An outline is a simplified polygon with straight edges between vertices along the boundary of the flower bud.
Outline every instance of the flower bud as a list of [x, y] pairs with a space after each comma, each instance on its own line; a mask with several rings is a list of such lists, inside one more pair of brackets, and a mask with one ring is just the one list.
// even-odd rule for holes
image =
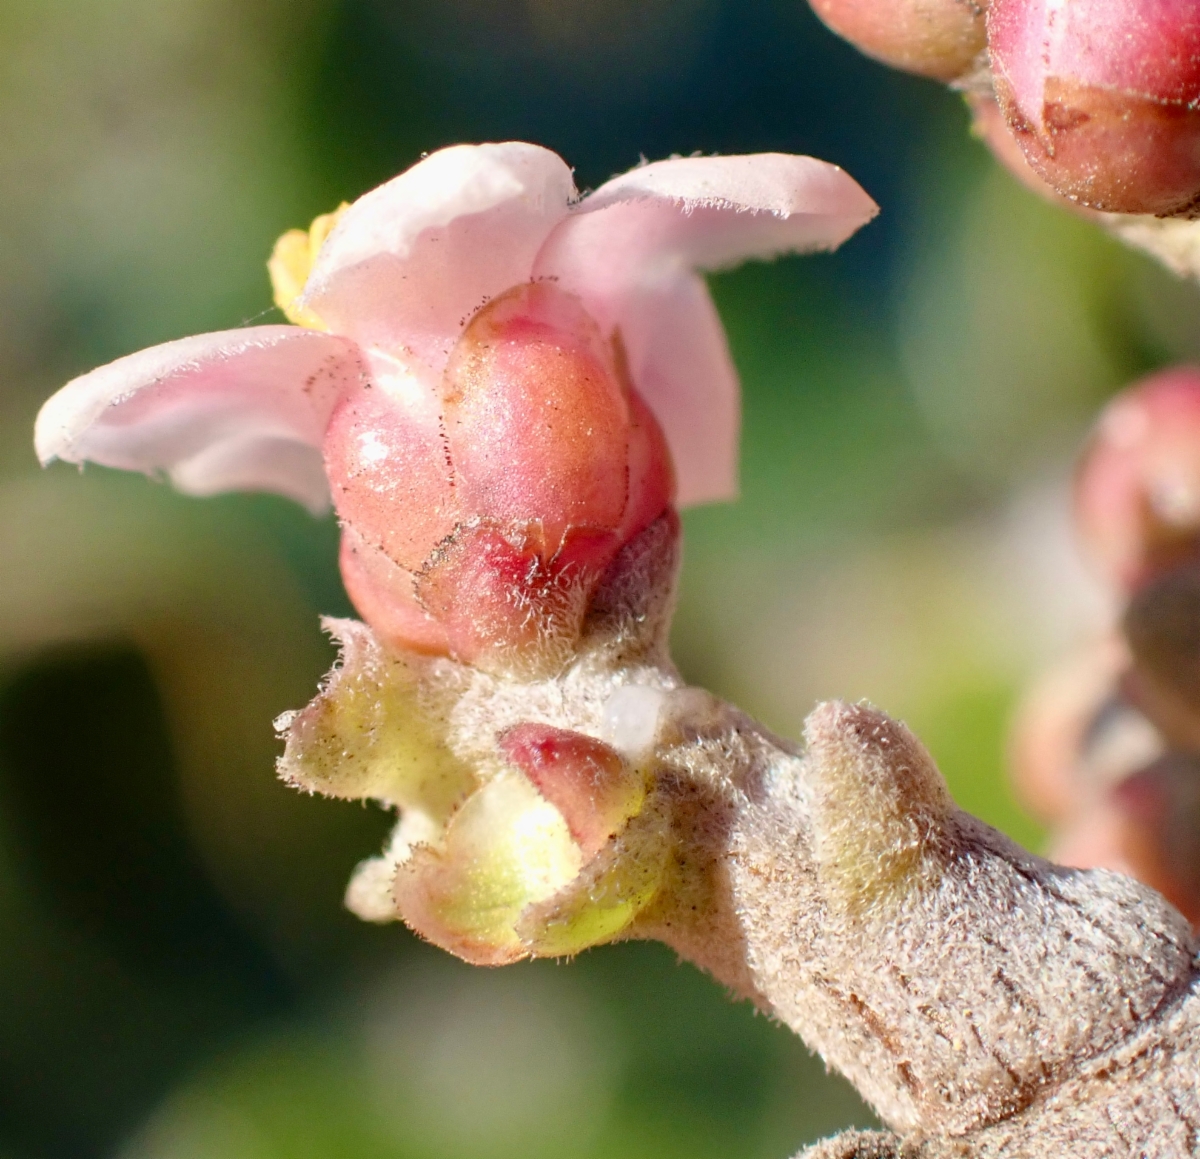
[[667, 509], [674, 495], [670, 458], [657, 422], [627, 380], [619, 343], [607, 341], [576, 298], [544, 282], [519, 285], [477, 312], [458, 340], [436, 391], [413, 379], [379, 376], [384, 385], [359, 391], [335, 411], [325, 441], [326, 463], [344, 530], [342, 565], [349, 593], [362, 614], [393, 643], [484, 664], [550, 666], [561, 662], [578, 637], [591, 597], [619, 550]]
[[1200, 368], [1184, 366], [1157, 373], [1125, 390], [1108, 404], [1097, 423], [1078, 470], [1075, 491], [1076, 522], [1087, 548], [1099, 564], [1118, 584], [1130, 590], [1200, 552]]
[[829, 28], [868, 55], [894, 67], [944, 81], [954, 80], [967, 71], [985, 46], [984, 0], [815, 0], [811, 0], [814, 11]]
[[499, 749], [561, 814], [584, 856], [593, 856], [639, 810], [645, 798], [645, 780], [630, 769], [614, 748], [599, 740], [572, 731], [524, 721], [500, 735]]
[[1033, 168], [1063, 196], [1092, 208], [1121, 213], [1168, 215], [1187, 213], [1200, 197], [1200, 13], [1193, 0], [993, 0], [988, 10], [987, 31], [996, 93], [1008, 125]]

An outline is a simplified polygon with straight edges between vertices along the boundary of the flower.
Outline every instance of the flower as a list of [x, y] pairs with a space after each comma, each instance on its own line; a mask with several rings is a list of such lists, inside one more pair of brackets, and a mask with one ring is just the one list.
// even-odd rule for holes
[[[727, 498], [735, 489], [739, 390], [720, 324], [697, 269], [716, 269], [750, 257], [834, 247], [877, 212], [873, 203], [845, 172], [815, 159], [782, 155], [675, 159], [639, 167], [579, 200], [567, 165], [552, 152], [527, 143], [444, 148], [352, 204], [280, 239], [270, 264], [278, 302], [295, 326], [257, 326], [175, 341], [119, 360], [69, 383], [41, 410], [35, 435], [39, 457], [166, 473], [182, 491], [204, 495], [237, 488], [281, 492], [319, 511], [332, 494], [345, 531], [342, 565], [350, 595], [366, 619], [391, 641], [477, 660], [496, 640], [523, 634], [516, 622], [481, 631], [457, 617], [470, 590], [502, 621], [512, 592], [494, 577], [531, 569], [559, 603], [564, 557], [593, 583], [624, 542], [669, 504], [671, 487], [660, 427], [673, 461], [681, 504]], [[520, 353], [479, 368], [479, 353], [525, 329]], [[532, 416], [558, 408], [560, 423], [538, 425]], [[463, 574], [489, 552], [493, 564]], [[545, 369], [566, 360], [556, 380]]]
[[167, 473], [181, 490], [200, 495], [241, 488], [279, 492], [320, 511], [332, 499], [343, 527], [341, 573], [365, 622], [329, 622], [343, 658], [311, 705], [276, 722], [287, 742], [280, 775], [305, 790], [380, 801], [402, 814], [386, 854], [363, 864], [351, 884], [347, 903], [364, 918], [403, 918], [427, 938], [472, 961], [498, 963], [533, 953], [564, 954], [619, 934], [657, 894], [669, 860], [668, 805], [650, 762], [660, 708], [679, 683], [664, 650], [679, 544], [674, 504], [729, 498], [735, 490], [739, 390], [722, 329], [699, 271], [792, 251], [832, 249], [876, 214], [872, 200], [838, 167], [786, 154], [675, 159], [641, 166], [579, 199], [564, 161], [536, 145], [509, 143], [445, 148], [359, 200], [281, 238], [269, 263], [277, 303], [294, 325], [259, 326], [183, 339], [121, 359], [71, 382], [43, 406], [35, 436], [39, 457]]

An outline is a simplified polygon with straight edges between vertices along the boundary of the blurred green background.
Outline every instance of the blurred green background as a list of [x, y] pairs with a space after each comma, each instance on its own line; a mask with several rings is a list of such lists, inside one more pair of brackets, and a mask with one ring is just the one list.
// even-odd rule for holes
[[1196, 293], [1024, 192], [991, 165], [952, 94], [872, 65], [825, 32], [795, 0], [0, 0], [0, 894], [0, 1155], [5, 1159], [625, 1159], [785, 1159], [804, 1143], [872, 1115], [798, 1043], [657, 945], [606, 947], [571, 962], [474, 971], [417, 943], [405, 930], [357, 924], [340, 906], [350, 868], [379, 847], [389, 820], [375, 809], [299, 797], [273, 780], [272, 716], [305, 703], [332, 658], [317, 613], [348, 613], [335, 566], [336, 527], [269, 497], [186, 500], [154, 482], [94, 469], [37, 471], [29, 439], [38, 404], [71, 375], [153, 342], [259, 319], [274, 320], [263, 263], [274, 239], [451, 141], [526, 138], [560, 150], [586, 188], [648, 156], [778, 149], [813, 153], [846, 166], [883, 205], [883, 216], [836, 255], [753, 266], [712, 280], [746, 389], [742, 499], [691, 514], [676, 643], [684, 671], [791, 736], [818, 696], [868, 696], [922, 733], [964, 805], [1031, 844], [1039, 835], [1011, 801], [1003, 777], [1006, 721], [1023, 681], [1105, 611], [1070, 545], [1063, 500], [1070, 459], [1093, 408], [1125, 379], [1170, 359], [1200, 355]]

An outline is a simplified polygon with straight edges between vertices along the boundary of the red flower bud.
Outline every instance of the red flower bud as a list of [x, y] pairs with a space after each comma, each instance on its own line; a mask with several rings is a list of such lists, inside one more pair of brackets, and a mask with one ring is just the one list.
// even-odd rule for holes
[[590, 597], [619, 550], [668, 508], [674, 495], [670, 458], [658, 424], [627, 381], [619, 345], [606, 340], [577, 298], [546, 282], [523, 284], [498, 297], [477, 313], [457, 341], [436, 392], [411, 378], [397, 386], [362, 389], [335, 410], [325, 440], [326, 465], [344, 528], [343, 571], [351, 597], [369, 622], [398, 645], [451, 653], [467, 662], [510, 655], [515, 648], [536, 655], [577, 637]]
[[1200, 8], [1193, 0], [992, 0], [986, 21], [996, 93], [1008, 124], [1033, 168], [1061, 194], [1086, 206], [1111, 212], [1171, 215], [1189, 212], [1200, 196]]
[[1097, 424], [1078, 470], [1075, 494], [1076, 519], [1087, 548], [1117, 582], [1130, 590], [1200, 552], [1200, 368], [1183, 366], [1155, 374], [1127, 389], [1108, 404]]
[[868, 55], [900, 69], [946, 81], [954, 80], [968, 70], [985, 45], [984, 0], [812, 0], [813, 10], [828, 27]]

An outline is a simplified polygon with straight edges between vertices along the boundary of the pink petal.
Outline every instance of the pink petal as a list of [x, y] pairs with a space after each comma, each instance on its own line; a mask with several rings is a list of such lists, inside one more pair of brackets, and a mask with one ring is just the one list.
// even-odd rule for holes
[[171, 342], [123, 358], [70, 382], [44, 404], [36, 424], [35, 445], [43, 465], [55, 459], [151, 472], [166, 471], [181, 490], [200, 496], [237, 488], [281, 493], [319, 512], [329, 501], [319, 446], [337, 398], [366, 375], [358, 347], [346, 338], [290, 326], [264, 326], [196, 336]]
[[411, 362], [419, 358], [434, 374], [439, 373], [452, 344], [473, 313], [490, 298], [530, 278], [534, 258], [551, 229], [561, 220], [575, 194], [570, 169], [555, 153], [537, 146], [517, 142], [445, 148], [355, 202], [322, 247], [302, 300], [332, 329]]
[[748, 259], [835, 248], [877, 213], [876, 205], [854, 180], [837, 167], [808, 157], [764, 154], [748, 156], [675, 159], [643, 166], [610, 181], [588, 197], [551, 233], [534, 264], [534, 277], [556, 278], [560, 287], [578, 295], [605, 330], [620, 329], [629, 355], [633, 379], [664, 428], [679, 471], [680, 502], [686, 504], [731, 497], [734, 492], [738, 405], [737, 381], [716, 314], [701, 284], [692, 281], [687, 271], [719, 269]]
[[740, 391], [737, 373], [728, 350], [724, 328], [702, 277], [677, 267], [631, 287], [623, 296], [624, 317], [620, 327], [632, 380], [662, 426], [675, 468], [678, 506], [684, 506], [730, 499], [736, 495], [740, 420]]

